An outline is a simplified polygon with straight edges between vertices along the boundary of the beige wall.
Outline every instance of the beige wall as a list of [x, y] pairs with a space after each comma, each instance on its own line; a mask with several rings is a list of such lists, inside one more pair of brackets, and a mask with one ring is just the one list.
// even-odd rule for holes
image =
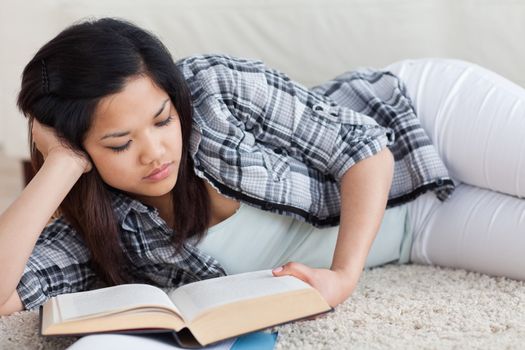
[[2, 0], [0, 15], [0, 38], [3, 44], [0, 56], [0, 142], [10, 156], [23, 157], [27, 155], [25, 121], [16, 111], [15, 100], [22, 68], [38, 48], [66, 25], [86, 16], [115, 16], [127, 18], [158, 34], [177, 57], [206, 52], [224, 52], [236, 55], [260, 58], [307, 85], [313, 85], [344, 71], [360, 66], [381, 67], [401, 59], [423, 57], [451, 57], [475, 62], [525, 86], [525, 46], [522, 41], [525, 31], [525, 1], [517, 0], [267, 0], [263, 1], [245, 0], [118, 0], [102, 1], [80, 0], [46, 0], [32, 1]]

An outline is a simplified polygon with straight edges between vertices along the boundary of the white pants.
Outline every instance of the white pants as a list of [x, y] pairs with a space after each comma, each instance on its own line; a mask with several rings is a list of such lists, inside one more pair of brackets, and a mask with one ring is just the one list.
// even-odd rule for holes
[[414, 235], [410, 258], [412, 262], [462, 268], [489, 274], [525, 280], [525, 180], [525, 89], [484, 68], [464, 61], [437, 59], [421, 59], [398, 62], [387, 67], [405, 83], [423, 127], [427, 132], [458, 186], [452, 198], [444, 202], [438, 201], [432, 192], [422, 195], [408, 205], [409, 224]]

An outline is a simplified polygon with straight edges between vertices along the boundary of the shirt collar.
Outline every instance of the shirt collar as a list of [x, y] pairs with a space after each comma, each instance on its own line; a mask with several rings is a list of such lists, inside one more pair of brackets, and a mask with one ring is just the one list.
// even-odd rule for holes
[[110, 190], [110, 194], [114, 211], [117, 217], [119, 223], [122, 225], [125, 220], [131, 211], [141, 214], [147, 214], [156, 212], [156, 209], [151, 207], [144, 204], [138, 200], [132, 198], [120, 191], [116, 190]]

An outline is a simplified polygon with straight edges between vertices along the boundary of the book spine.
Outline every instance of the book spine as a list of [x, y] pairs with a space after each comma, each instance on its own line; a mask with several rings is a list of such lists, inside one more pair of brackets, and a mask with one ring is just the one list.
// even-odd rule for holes
[[198, 349], [203, 348], [203, 344], [202, 346], [196, 339], [190, 330], [187, 327], [183, 328], [178, 332], [174, 331], [172, 333], [175, 340], [180, 347], [190, 349]]

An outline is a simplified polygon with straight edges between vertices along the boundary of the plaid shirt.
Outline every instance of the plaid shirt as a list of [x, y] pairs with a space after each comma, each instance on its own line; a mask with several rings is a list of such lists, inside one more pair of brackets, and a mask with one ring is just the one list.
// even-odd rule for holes
[[[320, 228], [339, 224], [340, 204], [339, 185], [341, 177], [354, 164], [377, 153], [388, 145], [395, 159], [395, 173], [388, 203], [389, 207], [406, 202], [427, 190], [433, 190], [442, 201], [452, 193], [454, 185], [427, 135], [421, 127], [406, 91], [399, 79], [389, 72], [377, 70], [363, 70], [346, 73], [324, 84], [308, 89], [291, 80], [284, 74], [266, 67], [262, 62], [235, 58], [223, 55], [208, 55], [185, 58], [177, 63], [189, 86], [192, 95], [194, 115], [190, 149], [197, 175], [206, 179], [223, 194], [257, 207], [308, 222]], [[139, 281], [167, 287], [174, 287], [202, 279], [225, 275], [224, 270], [214, 258], [201, 252], [190, 242], [186, 243], [182, 252], [175, 252], [170, 240], [174, 233], [159, 216], [157, 210], [119, 193], [113, 193], [113, 204], [120, 223], [123, 249], [131, 264], [130, 269]], [[89, 264], [89, 254], [82, 240], [70, 225], [62, 219], [57, 219], [43, 231], [27, 264], [17, 290], [26, 308], [36, 307], [52, 295], [89, 289], [97, 279]]]

